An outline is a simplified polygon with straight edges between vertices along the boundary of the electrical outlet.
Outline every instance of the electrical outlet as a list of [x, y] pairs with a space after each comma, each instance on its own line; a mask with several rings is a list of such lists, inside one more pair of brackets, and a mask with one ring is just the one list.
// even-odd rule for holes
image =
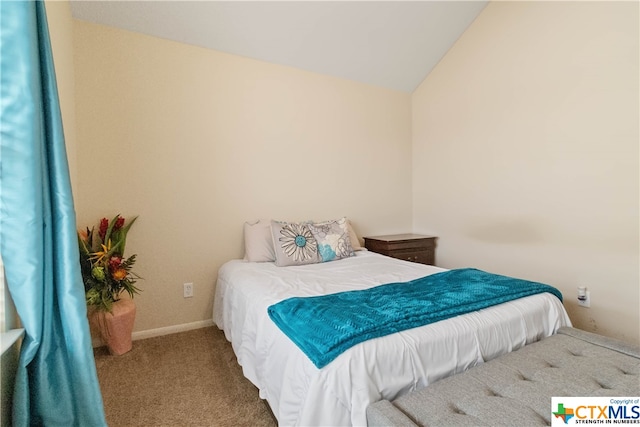
[[578, 300], [578, 305], [584, 307], [589, 308], [590, 306], [590, 291], [585, 290], [584, 289], [583, 294], [579, 294], [578, 297], [577, 302]]
[[193, 287], [193, 283], [184, 283], [183, 286], [183, 294], [184, 298], [188, 298], [193, 297], [194, 291]]

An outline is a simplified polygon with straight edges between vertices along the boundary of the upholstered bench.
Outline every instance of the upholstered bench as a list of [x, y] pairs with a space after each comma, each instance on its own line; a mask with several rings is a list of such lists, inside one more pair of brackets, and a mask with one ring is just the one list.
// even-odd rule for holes
[[620, 341], [572, 328], [561, 328], [557, 334], [502, 356], [464, 372], [441, 380], [423, 389], [410, 393], [391, 402], [384, 400], [371, 404], [367, 410], [368, 426], [442, 426], [446, 425], [467, 426], [494, 425], [527, 426], [551, 424], [551, 397], [592, 396], [640, 396], [640, 348]]

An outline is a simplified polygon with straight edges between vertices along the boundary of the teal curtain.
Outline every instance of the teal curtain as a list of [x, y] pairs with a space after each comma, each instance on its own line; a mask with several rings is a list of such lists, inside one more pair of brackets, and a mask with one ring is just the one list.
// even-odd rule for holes
[[16, 379], [13, 407], [13, 425], [78, 426], [99, 426], [106, 425], [91, 343], [79, 263], [75, 215], [55, 76], [44, 3], [40, 1], [0, 1], [0, 138], [0, 250], [4, 261], [7, 284], [25, 332]]

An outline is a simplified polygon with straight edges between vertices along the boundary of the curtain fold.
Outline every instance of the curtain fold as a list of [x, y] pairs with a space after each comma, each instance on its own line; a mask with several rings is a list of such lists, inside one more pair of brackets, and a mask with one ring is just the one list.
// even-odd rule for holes
[[13, 407], [13, 425], [80, 426], [101, 426], [106, 425], [91, 343], [82, 279], [80, 274], [75, 215], [52, 55], [44, 3], [40, 1], [0, 1], [0, 250], [4, 261], [7, 284], [25, 332], [16, 379]]

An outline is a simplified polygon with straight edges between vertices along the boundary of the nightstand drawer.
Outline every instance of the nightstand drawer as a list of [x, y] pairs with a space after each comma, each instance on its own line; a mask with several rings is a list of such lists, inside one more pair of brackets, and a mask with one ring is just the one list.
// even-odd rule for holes
[[432, 265], [435, 265], [435, 258], [436, 236], [427, 236], [412, 234], [400, 234], [395, 235], [364, 237], [365, 246], [368, 250], [388, 256], [408, 261]]
[[419, 251], [395, 251], [388, 254], [388, 256], [395, 258], [413, 262], [431, 265], [435, 264], [435, 254], [434, 250], [423, 250]]

